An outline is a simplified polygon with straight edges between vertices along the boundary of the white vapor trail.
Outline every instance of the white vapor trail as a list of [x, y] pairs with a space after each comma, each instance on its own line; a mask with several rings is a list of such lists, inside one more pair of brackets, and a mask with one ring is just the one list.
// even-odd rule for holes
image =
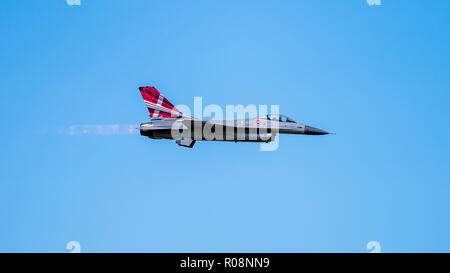
[[139, 129], [139, 124], [109, 124], [107, 125], [72, 125], [68, 127], [59, 130], [59, 134], [72, 135], [70, 136], [79, 135], [120, 135], [137, 134]]

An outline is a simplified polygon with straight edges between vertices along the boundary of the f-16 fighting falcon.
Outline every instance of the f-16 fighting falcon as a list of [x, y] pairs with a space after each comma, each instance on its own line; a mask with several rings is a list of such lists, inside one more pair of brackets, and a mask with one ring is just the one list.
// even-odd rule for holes
[[192, 148], [196, 141], [222, 141], [245, 142], [272, 142], [277, 134], [288, 134], [321, 135], [328, 134], [328, 132], [296, 122], [284, 115], [266, 115], [255, 118], [248, 119], [226, 120], [213, 120], [205, 121], [184, 115], [171, 103], [154, 87], [140, 87], [139, 89], [150, 114], [150, 122], [140, 123], [140, 135], [155, 139], [171, 139], [176, 140], [176, 143], [181, 146]]

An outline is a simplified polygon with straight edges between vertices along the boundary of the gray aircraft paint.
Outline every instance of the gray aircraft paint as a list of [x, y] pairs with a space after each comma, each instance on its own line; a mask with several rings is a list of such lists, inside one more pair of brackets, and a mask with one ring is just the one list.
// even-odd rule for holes
[[[272, 142], [277, 134], [325, 135], [329, 133], [328, 132], [309, 126], [295, 122], [283, 115], [271, 116], [269, 115], [251, 119], [227, 120], [216, 120], [204, 121], [182, 117], [178, 118], [154, 118], [149, 122], [140, 124], [140, 131], [141, 135], [154, 139], [175, 139], [178, 145], [192, 148], [196, 141], [222, 141], [245, 142]], [[214, 126], [214, 138], [211, 139], [212, 134], [205, 137], [204, 132], [205, 126]], [[222, 128], [222, 135], [218, 135], [216, 132], [217, 128]]]

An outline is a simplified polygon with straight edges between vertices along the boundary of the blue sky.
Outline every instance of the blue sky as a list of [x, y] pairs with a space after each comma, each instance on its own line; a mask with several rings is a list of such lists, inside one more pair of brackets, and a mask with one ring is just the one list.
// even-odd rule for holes
[[[1, 131], [0, 214], [0, 252], [64, 252], [68, 241], [78, 241], [85, 252], [365, 252], [368, 241], [379, 241], [383, 252], [450, 252], [450, 174], [449, 170], [450, 156], [450, 62], [450, 1], [382, 0], [382, 6], [368, 6], [365, 0], [333, 1], [159, 1], [81, 0], [81, 6], [68, 6], [65, 0], [20, 1], [4, 0], [0, 12]], [[204, 104], [270, 104], [280, 105], [280, 112], [302, 122], [338, 134], [318, 137], [302, 136], [281, 136], [279, 149], [274, 152], [260, 152], [259, 144], [199, 142], [193, 149], [183, 148], [168, 140], [152, 140], [136, 135], [69, 135], [56, 132], [73, 124], [135, 124], [148, 121], [148, 113], [137, 89], [140, 85], [155, 85], [172, 103], [193, 105], [193, 96], [202, 96]]]

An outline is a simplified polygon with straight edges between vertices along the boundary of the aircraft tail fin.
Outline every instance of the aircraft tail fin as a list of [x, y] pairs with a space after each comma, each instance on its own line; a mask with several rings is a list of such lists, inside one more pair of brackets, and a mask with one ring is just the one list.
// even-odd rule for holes
[[183, 114], [169, 101], [154, 87], [150, 86], [145, 87], [139, 87], [140, 92], [149, 111], [150, 117], [151, 118], [163, 117], [166, 118], [176, 118], [182, 116]]

